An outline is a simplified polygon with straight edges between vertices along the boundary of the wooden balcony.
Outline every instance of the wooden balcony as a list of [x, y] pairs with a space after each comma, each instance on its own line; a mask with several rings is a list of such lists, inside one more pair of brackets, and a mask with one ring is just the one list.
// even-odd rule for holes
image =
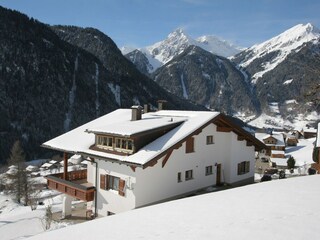
[[93, 201], [94, 197], [95, 189], [95, 187], [90, 184], [86, 182], [87, 176], [87, 170], [78, 170], [80, 171], [67, 172], [68, 180], [63, 179], [63, 173], [56, 174], [50, 175], [46, 177], [47, 181], [48, 188], [59, 191], [60, 192], [84, 201]]

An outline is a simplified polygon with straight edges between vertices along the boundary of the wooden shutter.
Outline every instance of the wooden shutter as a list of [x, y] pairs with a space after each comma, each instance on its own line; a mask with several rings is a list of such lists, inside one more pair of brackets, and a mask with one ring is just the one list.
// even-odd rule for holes
[[100, 174], [100, 189], [104, 189], [105, 191], [106, 187], [106, 175], [102, 174]]
[[187, 139], [186, 142], [186, 153], [190, 153], [194, 152], [194, 139], [195, 138], [191, 137]]
[[107, 190], [111, 189], [109, 187], [110, 178], [110, 175], [105, 175], [105, 189]]
[[125, 196], [125, 191], [124, 193], [125, 187], [125, 180], [119, 179], [119, 191], [118, 191], [120, 196]]

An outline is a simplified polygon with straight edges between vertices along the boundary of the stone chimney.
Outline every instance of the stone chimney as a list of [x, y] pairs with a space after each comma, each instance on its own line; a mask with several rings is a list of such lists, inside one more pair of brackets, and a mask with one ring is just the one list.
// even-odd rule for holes
[[165, 100], [159, 100], [157, 101], [158, 103], [158, 111], [165, 110], [165, 104], [168, 102]]
[[148, 104], [144, 104], [144, 113], [146, 113], [150, 112], [150, 105]]
[[142, 107], [138, 105], [134, 106], [131, 107], [132, 111], [132, 114], [131, 121], [134, 121], [141, 120], [142, 111]]

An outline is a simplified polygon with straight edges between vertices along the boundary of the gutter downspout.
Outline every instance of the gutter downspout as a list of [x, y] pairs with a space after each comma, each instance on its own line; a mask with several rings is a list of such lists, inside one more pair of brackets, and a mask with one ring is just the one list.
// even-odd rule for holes
[[94, 201], [95, 206], [95, 217], [99, 216], [98, 215], [97, 204], [97, 193], [98, 185], [97, 187], [98, 180], [97, 175], [98, 177], [98, 163], [94, 160], [92, 160], [92, 163], [95, 163], [96, 167], [96, 171], [95, 182], [96, 191], [95, 189], [95, 198], [94, 196], [95, 202]]

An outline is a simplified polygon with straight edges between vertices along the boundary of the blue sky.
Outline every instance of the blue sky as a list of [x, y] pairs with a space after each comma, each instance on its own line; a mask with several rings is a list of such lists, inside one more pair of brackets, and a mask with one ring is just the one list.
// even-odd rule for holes
[[215, 35], [230, 41], [235, 44], [243, 47], [247, 47], [266, 40], [297, 24], [310, 22], [320, 29], [320, 0], [314, 0], [90, 0], [0, 0], [1, 6], [17, 10], [50, 25], [58, 24], [97, 28], [113, 39], [119, 47], [126, 45], [137, 47], [147, 46], [164, 39], [169, 33], [177, 28], [183, 28], [192, 38], [204, 35]]

